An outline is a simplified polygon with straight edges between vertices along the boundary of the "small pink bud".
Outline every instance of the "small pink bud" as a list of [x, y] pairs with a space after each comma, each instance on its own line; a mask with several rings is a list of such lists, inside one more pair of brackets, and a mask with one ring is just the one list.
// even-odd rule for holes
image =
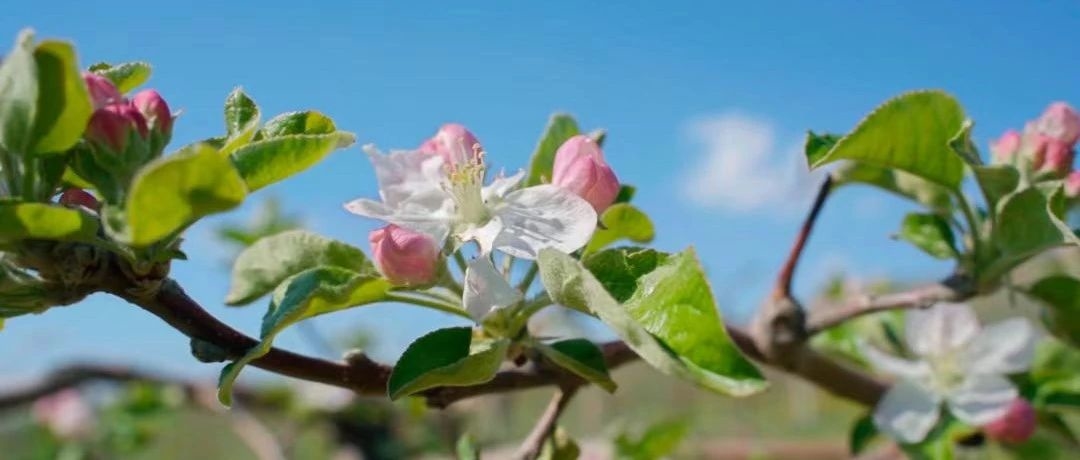
[[984, 431], [988, 437], [1004, 443], [1022, 443], [1029, 439], [1035, 432], [1037, 423], [1035, 409], [1026, 401], [1019, 398], [1012, 402], [1007, 411], [1002, 417], [984, 426]]
[[1040, 168], [1041, 171], [1053, 173], [1056, 176], [1063, 177], [1072, 171], [1075, 154], [1075, 150], [1068, 144], [1055, 138], [1049, 138], [1045, 145], [1045, 152], [1043, 156], [1043, 162]]
[[95, 109], [99, 109], [109, 105], [123, 103], [123, 96], [110, 80], [102, 76], [89, 72], [84, 72], [82, 75], [87, 87], [92, 104]]
[[1035, 122], [1034, 128], [1037, 132], [1061, 141], [1065, 143], [1070, 147], [1074, 146], [1080, 138], [1080, 115], [1074, 109], [1064, 102], [1053, 102]]
[[86, 138], [90, 141], [105, 145], [114, 152], [120, 152], [125, 151], [130, 129], [134, 129], [144, 138], [148, 136], [148, 128], [145, 119], [139, 111], [128, 103], [110, 105], [95, 111], [91, 117], [87, 127]]
[[81, 439], [90, 435], [93, 429], [94, 416], [90, 408], [76, 390], [66, 389], [50, 395], [40, 398], [33, 403], [32, 412], [34, 418], [61, 439]]
[[447, 164], [459, 164], [475, 158], [479, 148], [479, 140], [467, 129], [463, 125], [455, 123], [449, 123], [443, 125], [433, 137], [423, 142], [418, 149], [426, 153], [440, 155]]
[[571, 191], [590, 203], [599, 215], [614, 202], [619, 192], [620, 184], [613, 171], [605, 161], [600, 146], [590, 137], [583, 135], [576, 135], [563, 143], [556, 151], [553, 168], [552, 183]]
[[1008, 130], [997, 140], [991, 143], [991, 149], [995, 162], [1000, 163], [1010, 163], [1020, 147], [1021, 141], [1021, 137], [1019, 133], [1014, 130]]
[[1065, 178], [1064, 188], [1066, 196], [1072, 199], [1080, 198], [1080, 171], [1073, 171]]
[[76, 188], [69, 188], [62, 193], [59, 199], [59, 203], [68, 206], [81, 206], [96, 211], [100, 209], [100, 202], [91, 194], [82, 189]]
[[135, 94], [132, 98], [131, 103], [143, 116], [147, 121], [151, 130], [157, 132], [170, 137], [173, 123], [173, 116], [166, 102], [156, 90], [145, 90]]
[[435, 281], [438, 274], [439, 250], [434, 239], [424, 234], [412, 231], [392, 224], [373, 231], [369, 235], [373, 257], [381, 272], [392, 284], [413, 286], [430, 284]]

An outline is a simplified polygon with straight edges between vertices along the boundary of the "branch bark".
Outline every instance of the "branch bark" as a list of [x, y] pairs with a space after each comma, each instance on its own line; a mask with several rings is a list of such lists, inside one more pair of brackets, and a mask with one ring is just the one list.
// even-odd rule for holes
[[846, 303], [835, 307], [817, 308], [811, 311], [807, 326], [807, 332], [812, 335], [860, 316], [887, 310], [927, 308], [938, 302], [952, 302], [964, 300], [974, 295], [974, 287], [969, 278], [957, 274], [941, 282], [902, 292], [873, 296], [865, 296], [848, 300]]
[[554, 433], [560, 416], [578, 390], [579, 386], [560, 387], [553, 396], [544, 412], [538, 420], [533, 429], [524, 441], [516, 454], [516, 458], [524, 460], [535, 460], [540, 455], [545, 441]]

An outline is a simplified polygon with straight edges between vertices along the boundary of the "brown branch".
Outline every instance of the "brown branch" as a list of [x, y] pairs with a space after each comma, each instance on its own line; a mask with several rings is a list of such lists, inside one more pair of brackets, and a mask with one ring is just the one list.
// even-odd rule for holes
[[969, 278], [961, 275], [955, 275], [941, 282], [906, 291], [874, 296], [863, 296], [852, 299], [841, 305], [832, 307], [815, 308], [811, 311], [807, 326], [807, 332], [812, 335], [838, 325], [859, 316], [894, 309], [912, 309], [927, 308], [938, 302], [960, 301], [974, 296], [974, 286]]
[[544, 442], [554, 433], [560, 416], [580, 386], [560, 387], [553, 396], [544, 412], [538, 420], [533, 429], [523, 442], [514, 457], [524, 460], [535, 460], [541, 453]]
[[773, 299], [787, 298], [791, 296], [794, 273], [803, 253], [806, 244], [832, 187], [832, 176], [828, 175], [819, 188], [809, 212], [806, 217], [786, 260], [779, 271], [773, 294]]

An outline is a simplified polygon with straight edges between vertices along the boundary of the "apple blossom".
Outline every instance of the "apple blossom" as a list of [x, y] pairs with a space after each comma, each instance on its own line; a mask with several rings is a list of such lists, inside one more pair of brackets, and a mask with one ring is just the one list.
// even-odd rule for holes
[[124, 102], [123, 96], [111, 81], [105, 77], [89, 72], [84, 72], [82, 76], [87, 88], [94, 109], [100, 109], [107, 106]]
[[991, 143], [991, 149], [995, 162], [1000, 163], [1011, 163], [1021, 146], [1021, 137], [1019, 133], [1014, 130], [1008, 130], [997, 140]]
[[[585, 246], [595, 229], [597, 215], [590, 204], [574, 194], [555, 185], [542, 185], [520, 188], [524, 170], [510, 177], [498, 176], [487, 186], [482, 185], [486, 170], [483, 152], [465, 162], [446, 164], [442, 156], [434, 156], [422, 151], [399, 151], [384, 155], [371, 146], [365, 146], [366, 150], [375, 168], [382, 201], [358, 199], [346, 204], [346, 209], [354, 214], [378, 219], [431, 236], [439, 245], [452, 236], [455, 242], [476, 241], [484, 255], [495, 249], [515, 257], [534, 259], [541, 249], [550, 247], [568, 253]], [[467, 158], [461, 147], [457, 154], [461, 158]]]
[[985, 434], [991, 438], [1006, 443], [1021, 443], [1027, 441], [1034, 433], [1037, 427], [1037, 420], [1034, 408], [1025, 399], [1017, 398], [1010, 404], [1006, 413], [983, 427]]
[[415, 286], [433, 283], [438, 276], [439, 250], [434, 240], [427, 235], [391, 224], [373, 231], [369, 235], [373, 257], [383, 275], [393, 284]]
[[871, 347], [865, 347], [866, 358], [878, 368], [901, 378], [878, 403], [873, 418], [878, 429], [902, 443], [916, 443], [924, 439], [939, 420], [942, 402], [946, 405], [950, 413], [960, 421], [975, 426], [985, 425], [1003, 416], [1018, 394], [1016, 388], [1004, 375], [1024, 371], [1030, 366], [1036, 341], [1035, 330], [1025, 318], [1011, 318], [981, 330], [972, 308], [964, 304], [940, 303], [926, 310], [910, 311], [907, 315], [905, 334], [907, 344], [918, 360], [908, 360], [890, 355]]
[[433, 137], [425, 141], [418, 149], [429, 154], [435, 154], [441, 156], [446, 164], [461, 163], [473, 159], [480, 150], [480, 144], [475, 135], [462, 125], [455, 123], [447, 123], [442, 126]]
[[564, 142], [556, 151], [553, 168], [552, 183], [573, 192], [590, 203], [598, 215], [608, 208], [618, 196], [620, 185], [613, 171], [604, 159], [600, 146], [588, 136], [576, 135]]

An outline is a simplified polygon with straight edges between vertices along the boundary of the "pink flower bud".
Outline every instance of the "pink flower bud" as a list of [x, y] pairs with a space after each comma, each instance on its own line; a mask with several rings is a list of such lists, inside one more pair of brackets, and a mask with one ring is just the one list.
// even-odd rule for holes
[[1022, 443], [1029, 439], [1035, 432], [1037, 423], [1035, 409], [1026, 401], [1019, 398], [1012, 402], [1007, 411], [1002, 417], [984, 426], [984, 431], [988, 437], [1004, 443]]
[[76, 188], [69, 188], [62, 193], [59, 199], [59, 203], [68, 206], [81, 206], [96, 211], [100, 209], [100, 202], [91, 194], [82, 189]]
[[1074, 146], [1080, 137], [1080, 115], [1074, 109], [1064, 102], [1056, 102], [1051, 104], [1034, 124], [1034, 128], [1037, 132], [1061, 141], [1065, 143], [1070, 147]]
[[57, 437], [68, 440], [85, 438], [91, 434], [94, 420], [92, 411], [76, 390], [68, 389], [37, 399], [33, 404], [32, 413], [35, 419], [54, 433]]
[[86, 138], [91, 141], [106, 146], [114, 152], [121, 152], [125, 150], [130, 130], [134, 129], [144, 138], [148, 136], [148, 127], [142, 114], [129, 103], [110, 105], [95, 111], [91, 117], [86, 130]]
[[392, 284], [413, 286], [430, 284], [435, 281], [438, 274], [439, 249], [432, 237], [391, 224], [385, 227], [372, 231], [369, 236], [373, 257], [381, 272]]
[[1064, 190], [1067, 197], [1073, 199], [1080, 198], [1080, 171], [1073, 171], [1066, 177], [1064, 185]]
[[991, 150], [995, 162], [1000, 163], [1010, 163], [1020, 147], [1021, 141], [1021, 137], [1019, 133], [1014, 130], [1008, 130], [997, 140], [991, 143]]
[[600, 146], [586, 135], [577, 135], [564, 142], [556, 151], [553, 168], [552, 183], [571, 191], [590, 203], [599, 215], [615, 201], [619, 191], [620, 184], [613, 171], [605, 161]]
[[1068, 144], [1055, 138], [1050, 138], [1045, 145], [1043, 160], [1040, 170], [1044, 172], [1050, 172], [1057, 176], [1063, 177], [1072, 171], [1075, 154], [1075, 150]]
[[143, 116], [147, 121], [151, 130], [157, 132], [170, 137], [173, 123], [173, 116], [166, 102], [156, 90], [145, 90], [135, 94], [132, 98], [131, 103]]
[[462, 124], [449, 123], [442, 126], [434, 136], [423, 143], [418, 149], [426, 153], [440, 155], [447, 164], [459, 164], [474, 159], [479, 150], [479, 140], [467, 129]]
[[109, 105], [123, 103], [123, 96], [110, 80], [102, 76], [89, 72], [84, 72], [82, 76], [86, 84], [92, 104], [95, 109], [99, 109]]

